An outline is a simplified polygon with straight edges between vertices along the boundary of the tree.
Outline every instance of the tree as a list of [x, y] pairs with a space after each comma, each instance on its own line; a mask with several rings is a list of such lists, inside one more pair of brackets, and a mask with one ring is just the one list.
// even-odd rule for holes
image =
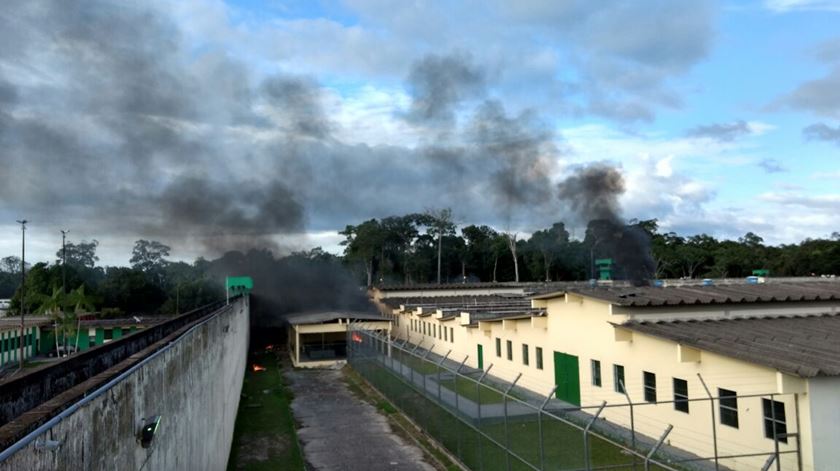
[[157, 283], [160, 287], [164, 285], [164, 270], [169, 262], [164, 258], [169, 256], [171, 248], [157, 241], [149, 241], [141, 239], [135, 242], [130, 261], [132, 268], [139, 270], [151, 276]]
[[517, 257], [517, 233], [505, 233], [506, 240], [513, 259], [515, 276], [515, 282], [519, 282], [518, 258]]
[[346, 239], [340, 243], [345, 246], [345, 256], [347, 260], [361, 262], [365, 270], [368, 287], [372, 286], [373, 282], [374, 261], [378, 253], [379, 254], [384, 241], [384, 234], [380, 224], [375, 218], [362, 223], [357, 226], [349, 225], [342, 231], [338, 233], [344, 235]]
[[[94, 239], [89, 242], [83, 241], [77, 244], [71, 243], [66, 243], [66, 262], [68, 266], [73, 266], [79, 268], [93, 268], [100, 258], [96, 254], [96, 250], [100, 242]], [[61, 264], [63, 259], [63, 251], [60, 247], [56, 254], [57, 258], [56, 264]]]
[[453, 235], [456, 227], [453, 217], [451, 207], [438, 210], [427, 210], [425, 214], [424, 223], [428, 228], [429, 234], [437, 236], [437, 284], [441, 284], [441, 267], [442, 245], [442, 240], [445, 235]]
[[103, 297], [104, 306], [117, 309], [128, 314], [135, 313], [147, 313], [156, 312], [167, 297], [161, 287], [153, 282], [146, 273], [137, 269], [122, 267], [111, 267], [106, 272], [105, 278], [100, 287]]
[[542, 259], [542, 265], [544, 276], [544, 280], [547, 282], [551, 281], [550, 273], [552, 264], [559, 254], [562, 249], [569, 241], [569, 234], [562, 222], [558, 222], [553, 224], [550, 229], [537, 231], [533, 233], [527, 244], [539, 253]]

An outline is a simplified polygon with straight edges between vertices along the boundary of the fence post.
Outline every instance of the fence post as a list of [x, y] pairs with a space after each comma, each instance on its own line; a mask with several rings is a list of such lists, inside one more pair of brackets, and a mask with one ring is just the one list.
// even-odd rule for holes
[[[459, 403], [458, 400], [459, 396], [458, 389], [458, 378], [460, 375], [460, 371], [469, 357], [467, 354], [455, 371], [454, 382], [455, 404], [455, 409], [456, 415], [460, 415]], [[457, 447], [458, 457], [464, 462], [463, 457], [461, 450], [461, 433], [456, 433]]]
[[442, 364], [446, 361], [452, 350], [450, 349], [437, 365], [437, 379], [438, 401], [442, 408], [443, 406], [443, 402], [441, 398], [441, 381], [440, 372]]
[[776, 467], [777, 471], [781, 471], [781, 467], [779, 451], [779, 444], [776, 428], [775, 401], [775, 395], [771, 393], [770, 398], [770, 404], [772, 424], [772, 428], [774, 444], [774, 455], [776, 458]]
[[702, 385], [705, 390], [710, 401], [711, 421], [712, 426], [713, 444], [714, 455], [715, 469], [717, 471], [719, 470], [719, 462], [717, 442], [716, 427], [715, 410], [714, 399], [701, 374], [697, 372], [697, 375], [700, 380]]
[[506, 389], [503, 394], [504, 418], [504, 435], [506, 451], [505, 455], [506, 459], [506, 468], [510, 471], [510, 447], [508, 427], [508, 410], [507, 403], [508, 395], [510, 391], [515, 385], [521, 377], [522, 373], [520, 372], [514, 380]]
[[[432, 345], [421, 358], [421, 364], [420, 362], [421, 367], [425, 365], [428, 360], [426, 359], [431, 352], [435, 345], [436, 344], [432, 344]], [[426, 381], [426, 373], [421, 372], [422, 377], [423, 395], [428, 396]]]
[[[633, 404], [623, 380], [619, 380], [620, 385], [623, 393], [628, 402], [630, 413], [631, 440], [631, 447], [633, 451], [637, 451], [636, 446], [635, 426], [634, 417], [634, 409]], [[636, 456], [637, 455], [633, 454], [633, 466], [635, 470], [636, 464]]]
[[795, 432], [796, 440], [797, 462], [797, 467], [798, 471], [802, 471], [801, 443], [800, 440], [800, 425], [799, 402], [799, 393], [794, 393], [795, 418], [796, 420], [796, 434]]
[[543, 430], [542, 421], [542, 413], [545, 407], [548, 403], [555, 393], [558, 386], [555, 385], [545, 399], [541, 405], [538, 411], [538, 427], [539, 441], [540, 463], [540, 469], [543, 470], [545, 469], [544, 442]]
[[480, 471], [483, 471], [483, 440], [481, 430], [481, 407], [480, 392], [481, 382], [491, 369], [494, 364], [490, 364], [488, 368], [481, 375], [476, 384], [477, 421], [478, 421], [477, 428], [479, 432], [477, 436], [479, 447], [479, 467]]
[[[415, 353], [415, 352], [420, 346], [423, 342], [423, 340], [422, 340], [417, 344], [415, 346], [410, 353], [409, 358], [416, 358]], [[409, 369], [410, 373], [410, 382], [412, 386], [415, 384], [414, 379], [414, 368], [411, 368], [413, 367], [407, 365]]]
[[645, 457], [644, 467], [645, 471], [649, 471], [650, 467], [650, 461], [652, 457], [659, 448], [664, 442], [666, 438], [669, 434], [673, 428], [673, 427], [670, 423], [655, 445]]
[[583, 447], [585, 468], [587, 471], [591, 469], [590, 455], [589, 448], [589, 432], [591, 427], [600, 415], [607, 404], [604, 400], [594, 415], [587, 424], [583, 431]]

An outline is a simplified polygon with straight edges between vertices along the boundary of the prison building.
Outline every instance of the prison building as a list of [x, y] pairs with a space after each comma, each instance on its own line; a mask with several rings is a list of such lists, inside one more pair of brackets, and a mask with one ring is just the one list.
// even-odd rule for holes
[[346, 311], [322, 311], [320, 312], [311, 312], [293, 313], [286, 317], [289, 354], [295, 367], [321, 368], [334, 366], [346, 363], [347, 353], [347, 342], [354, 339], [348, 339], [348, 328], [351, 323], [355, 323], [367, 330], [372, 330], [387, 336], [391, 336], [391, 319], [375, 313]]
[[722, 469], [760, 469], [777, 446], [783, 469], [832, 470], [840, 459], [840, 282], [809, 282], [667, 287], [598, 287], [572, 286], [548, 293], [504, 292], [453, 293], [446, 290], [411, 293], [386, 290], [373, 295], [381, 309], [395, 318], [393, 336], [466, 364], [489, 372], [491, 377], [511, 383], [521, 373], [517, 385], [544, 396], [551, 392], [568, 406], [594, 414], [600, 404], [606, 403], [600, 418], [654, 439], [673, 424], [667, 443], [698, 457], [716, 457]]

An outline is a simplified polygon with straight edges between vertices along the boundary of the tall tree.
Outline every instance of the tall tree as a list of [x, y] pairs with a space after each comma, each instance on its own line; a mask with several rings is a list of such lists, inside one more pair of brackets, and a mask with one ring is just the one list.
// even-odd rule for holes
[[514, 265], [515, 282], [520, 282], [518, 266], [517, 245], [517, 233], [504, 233], [507, 240], [508, 247], [511, 253]]
[[569, 241], [569, 234], [563, 222], [558, 222], [553, 224], [551, 228], [534, 232], [528, 242], [529, 245], [540, 254], [544, 276], [544, 280], [547, 282], [551, 281], [550, 273], [552, 264], [559, 254], [562, 249]]
[[373, 285], [374, 262], [376, 258], [381, 252], [384, 240], [384, 233], [380, 224], [376, 219], [372, 219], [355, 226], [349, 225], [338, 234], [345, 235], [345, 240], [340, 243], [345, 246], [345, 256], [347, 260], [361, 262], [365, 270], [368, 288]]
[[[96, 250], [100, 242], [94, 239], [89, 242], [83, 241], [76, 244], [72, 243], [66, 243], [66, 262], [68, 266], [73, 266], [79, 268], [93, 268], [100, 258], [96, 255]], [[56, 253], [57, 259], [56, 263], [61, 264], [63, 252], [61, 248]]]
[[453, 217], [451, 207], [437, 210], [427, 210], [425, 214], [425, 224], [429, 227], [429, 232], [437, 237], [437, 284], [441, 284], [441, 269], [442, 241], [444, 236], [454, 234], [456, 226]]
[[141, 239], [136, 241], [132, 252], [132, 256], [130, 260], [132, 267], [141, 271], [149, 273], [162, 270], [168, 262], [165, 258], [170, 255], [171, 248], [168, 246], [157, 241], [150, 241]]

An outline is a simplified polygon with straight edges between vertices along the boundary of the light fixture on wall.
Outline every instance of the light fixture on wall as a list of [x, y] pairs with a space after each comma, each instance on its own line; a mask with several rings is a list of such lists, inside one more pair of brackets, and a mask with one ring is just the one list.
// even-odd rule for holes
[[143, 420], [143, 425], [137, 435], [137, 439], [143, 448], [149, 448], [159, 428], [161, 418], [160, 414]]

